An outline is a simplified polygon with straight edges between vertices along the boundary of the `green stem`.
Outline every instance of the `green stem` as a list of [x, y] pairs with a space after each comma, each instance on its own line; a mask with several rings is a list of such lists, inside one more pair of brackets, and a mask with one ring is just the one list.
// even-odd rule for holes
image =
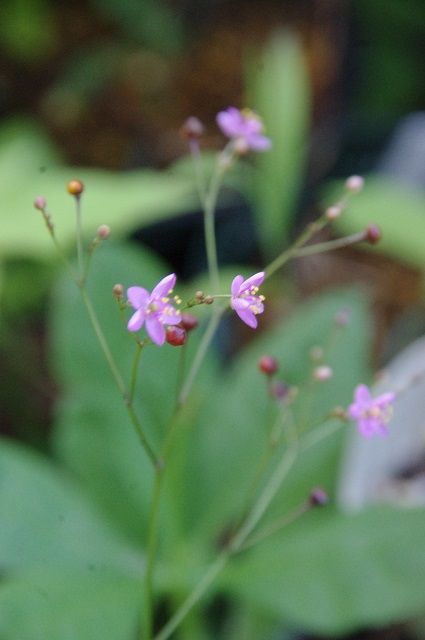
[[140, 342], [137, 342], [135, 354], [133, 360], [131, 372], [130, 383], [130, 387], [128, 396], [129, 398], [129, 403], [131, 404], [133, 403], [136, 386], [137, 379], [138, 369], [139, 364], [143, 346]]
[[153, 578], [158, 542], [158, 528], [159, 512], [162, 483], [164, 469], [156, 468], [155, 481], [152, 499], [148, 520], [147, 557], [146, 568], [144, 578], [144, 604], [142, 620], [143, 620], [143, 631], [142, 640], [151, 640], [153, 632], [154, 612]]
[[171, 618], [155, 637], [154, 640], [167, 640], [205, 593], [215, 579], [224, 568], [231, 557], [242, 549], [244, 543], [263, 515], [280, 487], [296, 458], [296, 448], [292, 447], [286, 451], [280, 463], [239, 531], [209, 567], [199, 583]]
[[82, 227], [81, 204], [81, 200], [80, 196], [75, 196], [76, 210], [76, 231], [77, 253], [79, 271], [80, 281], [82, 284], [84, 281], [84, 275], [85, 271], [84, 262], [83, 235]]
[[297, 258], [316, 254], [338, 249], [358, 243], [365, 239], [365, 235], [363, 231], [354, 234], [333, 240], [314, 244], [298, 249], [294, 255]]
[[85, 305], [93, 328], [98, 341], [119, 391], [124, 400], [125, 405], [132, 424], [144, 449], [155, 469], [161, 468], [161, 462], [151, 446], [135, 412], [125, 384], [116, 364], [98, 320], [97, 316], [89, 296], [83, 284], [80, 284], [80, 290], [83, 301]]
[[241, 546], [240, 551], [244, 551], [261, 542], [291, 524], [308, 511], [310, 507], [309, 503], [304, 502], [290, 513], [276, 520], [253, 535]]
[[215, 307], [209, 321], [209, 323], [205, 332], [193, 361], [187, 377], [179, 396], [179, 405], [183, 405], [186, 401], [192, 387], [194, 381], [217, 329], [222, 315], [225, 309]]
[[215, 210], [223, 173], [224, 172], [218, 159], [209, 187], [208, 191], [204, 199], [204, 232], [208, 269], [211, 289], [215, 291], [219, 290], [219, 277], [217, 253], [215, 226]]
[[317, 220], [309, 224], [290, 247], [283, 252], [265, 268], [265, 272], [267, 278], [281, 268], [284, 264], [297, 255], [301, 247], [328, 223], [328, 222], [324, 215]]

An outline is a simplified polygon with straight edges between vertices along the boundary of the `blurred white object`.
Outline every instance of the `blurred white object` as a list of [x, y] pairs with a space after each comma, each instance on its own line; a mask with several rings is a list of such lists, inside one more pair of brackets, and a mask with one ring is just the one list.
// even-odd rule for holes
[[354, 426], [347, 442], [345, 453], [343, 457], [337, 499], [342, 509], [349, 510], [358, 510], [369, 504], [383, 503], [410, 506], [425, 506], [425, 337], [421, 337], [401, 352], [390, 364], [385, 371], [385, 375], [374, 388], [374, 394], [378, 395], [386, 391], [401, 392], [395, 403], [394, 414], [389, 424], [390, 435], [384, 438], [363, 439]]
[[376, 168], [377, 172], [381, 173], [409, 186], [425, 190], [425, 112], [413, 113], [401, 120], [395, 130], [388, 146]]

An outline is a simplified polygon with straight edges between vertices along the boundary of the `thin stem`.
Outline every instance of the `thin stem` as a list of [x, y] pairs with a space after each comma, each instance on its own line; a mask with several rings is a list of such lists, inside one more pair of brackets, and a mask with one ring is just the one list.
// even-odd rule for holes
[[146, 568], [144, 578], [144, 606], [142, 619], [143, 621], [143, 631], [142, 640], [151, 640], [153, 631], [154, 611], [153, 582], [154, 569], [158, 543], [158, 531], [159, 509], [163, 475], [163, 469], [156, 469], [155, 482], [148, 520], [147, 557]]
[[179, 400], [178, 399], [179, 405], [183, 405], [187, 399], [197, 374], [217, 329], [222, 315], [225, 309], [215, 307], [211, 316], [209, 322], [191, 366], [188, 375], [180, 393]]
[[81, 204], [81, 199], [79, 195], [75, 197], [76, 213], [76, 232], [77, 254], [79, 270], [80, 280], [82, 282], [84, 282], [84, 275], [85, 271], [84, 264], [83, 234], [82, 227]]
[[271, 536], [294, 522], [308, 511], [310, 507], [309, 502], [304, 502], [290, 513], [274, 521], [262, 529], [256, 534], [252, 535], [240, 548], [240, 552], [248, 549]]
[[87, 310], [90, 320], [98, 341], [119, 391], [123, 398], [129, 417], [143, 447], [154, 467], [156, 469], [161, 467], [161, 463], [150, 444], [137, 416], [135, 412], [123, 379], [119, 371], [100, 325], [95, 311], [84, 285], [80, 284], [80, 289], [82, 298]]
[[286, 451], [280, 463], [239, 531], [209, 567], [201, 580], [176, 612], [153, 640], [167, 640], [194, 606], [203, 596], [217, 576], [223, 570], [231, 556], [241, 550], [244, 543], [268, 507], [295, 460], [296, 456], [296, 451], [293, 446]]
[[138, 369], [139, 364], [143, 346], [144, 345], [137, 341], [135, 353], [133, 360], [131, 372], [129, 393], [128, 395], [130, 405], [133, 403], [136, 386], [137, 379]]
[[265, 268], [266, 278], [270, 277], [274, 273], [279, 269], [287, 262], [296, 255], [302, 246], [328, 223], [328, 221], [324, 215], [317, 220], [309, 224], [290, 247], [283, 252]]
[[216, 292], [219, 288], [219, 277], [217, 253], [215, 226], [215, 210], [219, 191], [223, 174], [223, 169], [219, 158], [208, 189], [204, 199], [204, 234], [206, 249], [209, 277], [210, 275], [210, 287]]
[[199, 146], [199, 142], [196, 140], [190, 140], [189, 147], [191, 156], [193, 164], [196, 181], [196, 185], [199, 199], [203, 208], [205, 207], [206, 194], [206, 190], [204, 176], [202, 170], [202, 159]]
[[365, 239], [365, 235], [363, 231], [348, 236], [329, 241], [318, 243], [301, 248], [297, 250], [293, 257], [302, 257], [307, 256], [338, 249], [358, 243]]

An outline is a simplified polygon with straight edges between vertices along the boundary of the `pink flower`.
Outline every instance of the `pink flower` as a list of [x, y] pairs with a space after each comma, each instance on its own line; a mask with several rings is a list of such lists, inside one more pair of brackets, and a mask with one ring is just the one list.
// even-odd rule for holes
[[227, 110], [219, 112], [216, 117], [217, 123], [223, 134], [229, 138], [236, 141], [240, 150], [267, 151], [271, 146], [271, 140], [263, 135], [263, 124], [260, 118], [256, 114], [249, 110], [243, 110], [241, 111], [234, 107], [229, 107]]
[[256, 328], [258, 323], [256, 315], [263, 313], [264, 309], [263, 303], [264, 299], [263, 295], [257, 296], [259, 287], [265, 279], [265, 272], [260, 272], [245, 280], [242, 275], [237, 275], [233, 280], [231, 287], [231, 299], [230, 304], [232, 308], [238, 314], [242, 321], [252, 328]]
[[174, 287], [176, 280], [176, 274], [170, 274], [162, 279], [155, 287], [151, 293], [141, 287], [136, 286], [130, 287], [127, 291], [128, 300], [132, 307], [136, 310], [128, 322], [128, 330], [132, 332], [138, 331], [145, 323], [147, 332], [153, 342], [160, 346], [164, 344], [166, 336], [165, 325], [177, 325], [181, 320], [180, 311], [174, 308], [168, 297]]
[[393, 408], [392, 405], [395, 399], [395, 394], [391, 392], [384, 393], [377, 397], [373, 398], [369, 389], [366, 385], [362, 384], [357, 386], [354, 392], [354, 401], [348, 408], [347, 413], [350, 418], [355, 421], [361, 434], [365, 437], [370, 437], [374, 435], [386, 436], [388, 432], [387, 424], [391, 417]]

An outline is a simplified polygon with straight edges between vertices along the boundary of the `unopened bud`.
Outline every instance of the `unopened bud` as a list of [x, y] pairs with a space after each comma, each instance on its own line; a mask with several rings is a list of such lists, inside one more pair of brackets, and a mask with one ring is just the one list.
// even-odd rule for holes
[[272, 376], [277, 372], [279, 367], [277, 359], [272, 356], [267, 355], [263, 355], [258, 361], [257, 365], [258, 365], [259, 370], [268, 376]]
[[44, 211], [47, 205], [46, 199], [42, 196], [37, 196], [35, 199], [33, 204], [36, 209], [40, 211]]
[[342, 420], [346, 420], [347, 418], [347, 413], [344, 407], [340, 406], [336, 406], [331, 412], [330, 414], [331, 416]]
[[315, 487], [310, 493], [309, 498], [309, 502], [310, 506], [315, 507], [320, 507], [325, 506], [329, 502], [329, 498], [327, 492], [323, 489], [319, 487]]
[[364, 178], [360, 176], [356, 175], [353, 175], [346, 180], [345, 185], [346, 189], [351, 192], [353, 193], [357, 193], [361, 191], [363, 189], [364, 185]]
[[187, 118], [180, 129], [180, 134], [185, 138], [193, 140], [193, 139], [197, 140], [201, 138], [204, 132], [204, 127], [201, 121], [196, 117], [192, 116]]
[[337, 326], [342, 327], [344, 327], [348, 325], [350, 321], [351, 316], [351, 312], [349, 309], [345, 308], [340, 310], [335, 314], [334, 318], [334, 322]]
[[316, 381], [321, 382], [323, 382], [328, 380], [333, 377], [333, 372], [332, 368], [326, 365], [321, 365], [323, 366], [316, 367], [313, 372], [313, 377]]
[[199, 323], [197, 317], [193, 315], [189, 314], [181, 314], [181, 317], [180, 326], [188, 332], [195, 329], [197, 327]]
[[167, 343], [173, 346], [181, 346], [185, 344], [186, 340], [186, 331], [182, 327], [176, 326], [168, 326], [166, 329], [166, 339]]
[[199, 301], [203, 301], [205, 296], [204, 297], [204, 292], [200, 290], [197, 290], [195, 294], [195, 298]]
[[112, 291], [113, 295], [117, 300], [121, 301], [123, 298], [124, 292], [124, 288], [122, 284], [121, 284], [118, 283], [113, 286]]
[[213, 296], [209, 295], [206, 295], [204, 298], [204, 303], [209, 305], [213, 303], [214, 301], [214, 300]]
[[80, 180], [74, 179], [67, 183], [67, 190], [69, 194], [77, 197], [79, 196], [83, 193], [84, 189], [84, 185]]
[[271, 396], [277, 400], [284, 400], [289, 398], [290, 394], [290, 387], [285, 383], [283, 381], [277, 380], [272, 385], [270, 389]]
[[103, 240], [107, 239], [110, 235], [110, 227], [104, 224], [99, 226], [96, 233], [97, 237], [101, 240]]
[[379, 226], [375, 224], [371, 224], [366, 228], [365, 233], [365, 239], [368, 243], [373, 245], [378, 243], [381, 239], [382, 238], [382, 234], [381, 230]]
[[340, 217], [342, 213], [343, 210], [341, 206], [337, 204], [331, 206], [326, 209], [325, 214], [326, 218], [330, 221], [334, 220]]

